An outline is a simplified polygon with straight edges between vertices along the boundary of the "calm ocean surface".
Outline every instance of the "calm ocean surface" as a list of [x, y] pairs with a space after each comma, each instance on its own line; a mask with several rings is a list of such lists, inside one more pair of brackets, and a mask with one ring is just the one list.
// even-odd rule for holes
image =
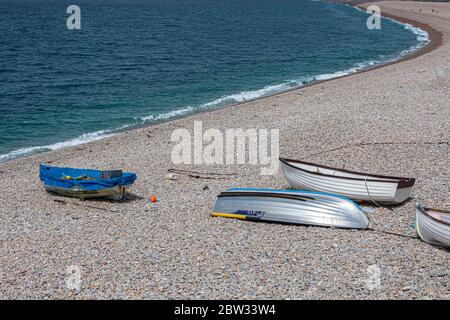
[[[304, 0], [86, 0], [74, 1], [52, 0], [0, 0], [0, 161], [36, 152], [73, 145], [114, 133], [119, 128], [140, 125], [214, 107], [221, 106], [270, 94], [317, 80], [343, 75], [377, 63], [398, 58], [426, 41], [426, 33], [383, 18], [381, 30], [369, 30], [366, 26], [367, 14], [348, 6]], [[77, 4], [81, 9], [81, 30], [69, 31], [66, 26], [67, 6]]]

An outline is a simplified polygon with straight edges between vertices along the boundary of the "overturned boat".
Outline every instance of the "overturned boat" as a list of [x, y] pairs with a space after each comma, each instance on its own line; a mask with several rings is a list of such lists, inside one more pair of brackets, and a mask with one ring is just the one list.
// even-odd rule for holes
[[415, 178], [409, 178], [386, 176], [363, 173], [341, 169], [295, 160], [280, 158], [281, 165], [285, 178], [292, 187], [296, 189], [310, 190], [327, 192], [344, 196], [357, 201], [371, 201], [376, 203], [391, 204], [397, 204], [406, 200], [409, 196], [415, 182]]
[[131, 187], [137, 177], [135, 173], [122, 172], [122, 170], [111, 170], [105, 171], [84, 169], [55, 167], [40, 164], [40, 178], [46, 190], [63, 196], [83, 198], [103, 198], [115, 200], [123, 200], [126, 190]]
[[368, 228], [369, 220], [359, 206], [352, 201], [343, 197], [320, 192], [316, 192], [297, 190], [248, 189], [234, 188], [236, 189], [230, 189], [218, 195], [212, 212], [212, 216], [244, 219], [248, 220], [286, 223], [332, 227], [364, 229]]
[[418, 204], [416, 207], [416, 228], [419, 235], [425, 242], [432, 244], [443, 246], [450, 248], [450, 211], [429, 208], [425, 208]]

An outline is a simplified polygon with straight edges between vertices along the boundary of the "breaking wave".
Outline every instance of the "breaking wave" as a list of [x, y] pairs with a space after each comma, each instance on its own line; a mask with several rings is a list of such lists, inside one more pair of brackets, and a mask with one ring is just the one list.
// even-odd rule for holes
[[[114, 130], [102, 130], [95, 132], [83, 134], [81, 136], [65, 141], [46, 145], [30, 147], [21, 148], [8, 153], [0, 155], [0, 162], [9, 160], [23, 156], [45, 151], [55, 150], [68, 147], [74, 146], [93, 141], [99, 140], [103, 138], [111, 136], [117, 133], [113, 132], [119, 130], [119, 128]], [[121, 130], [127, 126], [124, 126], [120, 128]]]

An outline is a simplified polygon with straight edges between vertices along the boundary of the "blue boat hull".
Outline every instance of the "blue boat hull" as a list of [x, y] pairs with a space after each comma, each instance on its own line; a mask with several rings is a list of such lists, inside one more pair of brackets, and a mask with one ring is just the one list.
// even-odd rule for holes
[[40, 164], [40, 178], [46, 190], [50, 192], [69, 197], [86, 198], [102, 198], [114, 200], [123, 200], [127, 189], [131, 187], [137, 177], [135, 173], [123, 173], [118, 177], [106, 179], [102, 178], [102, 171], [98, 170], [93, 170], [70, 168], [52, 167]]
[[70, 189], [60, 188], [57, 187], [44, 185], [45, 189], [49, 192], [57, 194], [62, 196], [80, 198], [84, 199], [93, 198], [102, 198], [119, 201], [123, 199], [125, 195], [126, 190], [126, 186], [118, 186], [110, 188], [105, 188], [97, 190], [85, 190], [73, 188]]

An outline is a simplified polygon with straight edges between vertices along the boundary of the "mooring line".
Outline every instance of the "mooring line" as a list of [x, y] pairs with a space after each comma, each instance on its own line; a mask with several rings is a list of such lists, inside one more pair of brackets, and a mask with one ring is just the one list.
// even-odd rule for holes
[[447, 141], [422, 141], [424, 142], [418, 141], [409, 141], [411, 142], [405, 141], [407, 142], [366, 142], [346, 145], [331, 149], [322, 151], [314, 154], [308, 155], [308, 156], [303, 159], [305, 159], [326, 153], [335, 151], [352, 147], [378, 145], [411, 145], [415, 144], [434, 145], [438, 145], [447, 144], [448, 146], [449, 142]]
[[236, 177], [240, 175], [236, 173], [221, 173], [205, 172], [203, 173], [194, 171], [186, 170], [176, 169], [170, 168], [172, 169], [168, 169], [168, 172], [179, 174], [186, 175], [193, 178], [202, 179], [217, 179], [215, 180], [222, 179], [230, 179]]
[[369, 228], [365, 230], [372, 231], [373, 231], [387, 234], [399, 236], [404, 237], [416, 239], [420, 239], [418, 236], [414, 236], [401, 233], [394, 232], [381, 229], [380, 229]]

